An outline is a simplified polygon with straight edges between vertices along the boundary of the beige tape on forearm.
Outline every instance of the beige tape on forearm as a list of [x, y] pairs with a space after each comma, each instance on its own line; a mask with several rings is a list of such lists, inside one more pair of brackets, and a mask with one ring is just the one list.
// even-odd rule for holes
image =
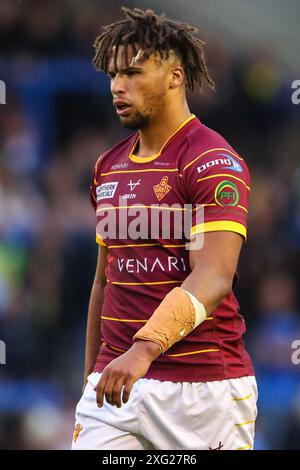
[[201, 323], [206, 319], [206, 311], [204, 306], [190, 293], [179, 287], [177, 287], [170, 291], [144, 326], [137, 332], [133, 338], [134, 341], [139, 340], [147, 340], [152, 341], [159, 345], [163, 353], [173, 345], [187, 335]]

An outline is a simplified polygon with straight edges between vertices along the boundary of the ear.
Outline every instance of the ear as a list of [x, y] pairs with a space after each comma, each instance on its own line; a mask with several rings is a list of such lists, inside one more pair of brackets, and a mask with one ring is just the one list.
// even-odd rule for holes
[[183, 68], [181, 66], [177, 66], [172, 69], [171, 74], [170, 85], [169, 85], [171, 89], [174, 88], [180, 87], [184, 82], [185, 77]]

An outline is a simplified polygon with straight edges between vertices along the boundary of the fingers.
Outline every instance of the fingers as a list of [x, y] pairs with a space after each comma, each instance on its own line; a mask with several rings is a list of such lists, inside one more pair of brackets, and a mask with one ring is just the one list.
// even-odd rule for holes
[[112, 392], [112, 404], [115, 404], [119, 409], [122, 405], [121, 398], [122, 389], [124, 384], [125, 378], [126, 377], [122, 377], [122, 378], [115, 382]]
[[132, 380], [127, 380], [125, 384], [124, 385], [123, 393], [122, 398], [122, 400], [124, 404], [128, 402], [129, 398], [133, 385], [135, 381], [131, 379]]
[[94, 389], [96, 392], [96, 400], [98, 408], [103, 406], [104, 395], [106, 387], [107, 382], [109, 377], [108, 374], [103, 371], [103, 372], [100, 379], [98, 383]]
[[[114, 406], [116, 405], [119, 409], [122, 405], [122, 402], [127, 404], [134, 382], [136, 382], [132, 379], [128, 379], [124, 376], [118, 379], [108, 373], [104, 370], [100, 379], [98, 383], [94, 389], [96, 392], [96, 397], [97, 405], [100, 409], [103, 405], [104, 395], [106, 400], [110, 405]], [[122, 389], [124, 385], [123, 395], [122, 393]]]

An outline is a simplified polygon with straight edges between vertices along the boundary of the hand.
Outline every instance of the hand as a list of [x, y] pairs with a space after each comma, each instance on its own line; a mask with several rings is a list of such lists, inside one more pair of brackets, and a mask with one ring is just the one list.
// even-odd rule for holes
[[[160, 347], [156, 344], [150, 341], [136, 341], [130, 349], [119, 357], [111, 362], [103, 371], [100, 380], [94, 389], [96, 392], [96, 398], [98, 407], [103, 407], [104, 394], [107, 402], [113, 406], [116, 405], [119, 409], [123, 403], [127, 403], [134, 383], [145, 375], [154, 359], [158, 357], [161, 352]], [[121, 401], [121, 393], [124, 386], [124, 388]]]

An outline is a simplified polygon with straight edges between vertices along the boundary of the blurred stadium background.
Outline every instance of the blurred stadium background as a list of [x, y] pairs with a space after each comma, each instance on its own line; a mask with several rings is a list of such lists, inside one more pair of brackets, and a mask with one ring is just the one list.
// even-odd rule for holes
[[284, 2], [277, 0], [205, 0], [166, 1], [38, 0], [0, 0], [0, 79], [6, 83], [6, 104], [0, 104], [0, 339], [6, 343], [6, 364], [0, 365], [0, 449], [68, 449], [72, 435], [74, 408], [81, 391], [85, 328], [88, 298], [94, 272], [97, 248], [94, 242], [94, 215], [89, 203], [88, 192], [93, 165], [99, 153], [126, 135], [113, 113], [107, 79], [94, 71], [91, 64], [92, 44], [102, 25], [118, 19], [120, 5], [151, 7], [199, 27], [201, 38], [205, 40], [209, 66], [218, 90], [190, 99], [191, 108], [207, 125], [216, 129], [246, 158], [252, 174], [252, 192], [248, 239], [239, 265], [240, 279], [238, 295], [248, 328], [246, 343], [255, 363], [260, 395], [255, 449], [300, 449], [300, 366], [292, 363], [292, 342], [300, 337], [300, 157], [300, 106], [293, 105], [291, 83], [300, 77], [299, 0]]

